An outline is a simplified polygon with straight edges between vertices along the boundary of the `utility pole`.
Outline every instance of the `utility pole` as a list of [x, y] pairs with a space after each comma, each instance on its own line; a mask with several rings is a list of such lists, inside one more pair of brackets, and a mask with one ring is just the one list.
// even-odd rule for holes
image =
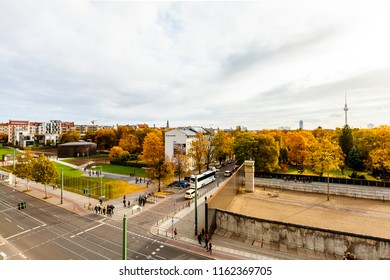
[[122, 249], [123, 247], [122, 254], [122, 260], [127, 260], [127, 221], [126, 214], [124, 214], [123, 219], [123, 244]]
[[61, 204], [63, 204], [63, 196], [64, 180], [64, 171], [62, 167], [61, 170]]
[[193, 234], [197, 235], [198, 229], [198, 221], [197, 208], [197, 204], [198, 190], [197, 186], [198, 182], [197, 180], [197, 176], [195, 176], [195, 233]]

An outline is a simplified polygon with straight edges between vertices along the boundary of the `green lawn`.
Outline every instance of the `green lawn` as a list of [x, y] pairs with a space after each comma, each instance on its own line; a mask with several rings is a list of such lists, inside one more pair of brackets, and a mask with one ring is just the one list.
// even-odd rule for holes
[[[350, 175], [354, 172], [352, 171], [354, 170], [347, 168], [344, 169], [344, 175], [341, 170], [335, 171], [331, 171], [330, 173], [330, 177], [339, 178], [345, 178], [349, 179], [350, 178], [349, 175]], [[310, 168], [305, 168], [304, 174], [303, 172], [302, 175], [307, 175], [318, 176], [320, 175], [316, 173]], [[288, 171], [284, 173], [287, 174], [298, 174], [298, 172], [297, 168], [293, 166], [289, 166]], [[358, 174], [362, 174], [365, 175], [366, 179], [369, 180], [377, 180], [366, 172], [358, 172]], [[323, 174], [323, 176], [327, 176], [327, 174]]]
[[[14, 149], [8, 148], [9, 147], [4, 147], [0, 146], [0, 159], [2, 159], [3, 155], [8, 154], [9, 154], [13, 155], [14, 153]], [[16, 149], [15, 154], [21, 154], [21, 152], [17, 150]]]
[[131, 174], [138, 177], [144, 177], [145, 175], [145, 169], [142, 168], [125, 166], [108, 164], [102, 164], [102, 168], [103, 172], [116, 173], [116, 174], [129, 175]]

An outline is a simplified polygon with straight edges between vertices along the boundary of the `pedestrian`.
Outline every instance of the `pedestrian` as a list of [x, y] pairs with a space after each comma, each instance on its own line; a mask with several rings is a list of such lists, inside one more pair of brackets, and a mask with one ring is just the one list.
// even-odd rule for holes
[[94, 208], [95, 210], [96, 215], [98, 212], [98, 206], [96, 204]]
[[100, 204], [98, 206], [98, 213], [101, 214], [101, 209], [102, 211]]
[[111, 208], [109, 204], [107, 207], [107, 216], [110, 217], [111, 217]]
[[103, 205], [102, 209], [103, 213], [104, 216], [106, 213], [106, 207]]
[[209, 253], [212, 254], [212, 244], [210, 240], [208, 247], [207, 252], [211, 252]]
[[202, 236], [200, 232], [197, 236], [198, 241], [199, 245], [202, 245]]
[[111, 214], [114, 214], [114, 210], [115, 206], [113, 205], [111, 205]]
[[206, 248], [208, 248], [209, 237], [208, 239], [208, 234], [206, 234], [205, 237], [205, 244], [204, 248], [208, 249]]
[[123, 202], [125, 208], [126, 206], [126, 200], [124, 198]]
[[130, 204], [131, 204], [130, 200], [127, 202], [128, 208], [130, 208]]
[[177, 234], [177, 229], [175, 227], [174, 232], [174, 237], [176, 240]]
[[201, 233], [201, 237], [203, 238], [205, 234], [205, 230], [206, 229], [202, 228]]

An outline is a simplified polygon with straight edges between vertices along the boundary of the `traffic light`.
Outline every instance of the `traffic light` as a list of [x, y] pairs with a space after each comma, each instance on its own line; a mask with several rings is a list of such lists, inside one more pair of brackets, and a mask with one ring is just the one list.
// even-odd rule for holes
[[88, 194], [88, 189], [84, 188], [83, 190], [83, 194]]
[[18, 210], [21, 210], [26, 208], [26, 202], [22, 202], [18, 203]]

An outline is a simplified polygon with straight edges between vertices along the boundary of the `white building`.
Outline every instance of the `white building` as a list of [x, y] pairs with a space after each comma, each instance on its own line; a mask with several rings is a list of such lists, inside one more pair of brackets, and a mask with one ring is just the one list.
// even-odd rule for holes
[[[175, 150], [179, 147], [181, 147], [184, 155], [187, 155], [189, 151], [192, 147], [192, 143], [197, 137], [197, 132], [201, 132], [205, 133], [205, 130], [200, 131], [198, 128], [194, 129], [195, 128], [179, 128], [181, 129], [176, 129], [169, 131], [165, 133], [165, 156], [170, 159], [174, 158]], [[194, 161], [190, 158], [188, 158], [190, 166], [194, 168]]]

